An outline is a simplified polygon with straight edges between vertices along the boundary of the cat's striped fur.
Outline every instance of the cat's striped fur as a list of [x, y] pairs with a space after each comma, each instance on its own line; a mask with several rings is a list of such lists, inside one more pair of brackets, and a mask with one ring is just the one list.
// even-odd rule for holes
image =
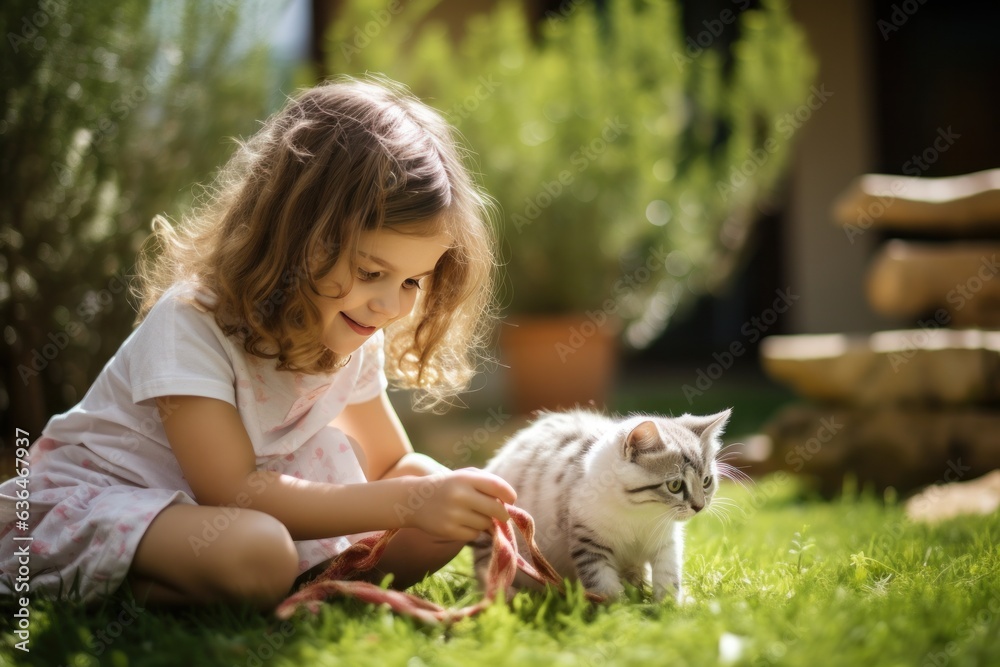
[[[517, 494], [517, 505], [530, 513], [536, 523], [536, 541], [544, 556], [563, 577], [580, 580], [588, 591], [614, 597], [623, 593], [623, 580], [640, 587], [644, 581], [652, 584], [654, 599], [661, 600], [669, 594], [680, 600], [684, 521], [708, 505], [716, 491], [719, 438], [729, 418], [730, 410], [704, 417], [685, 415], [674, 418], [639, 414], [615, 419], [592, 411], [578, 410], [543, 414], [502, 446], [484, 468], [510, 482]], [[476, 574], [482, 585], [489, 559], [490, 534], [484, 533], [473, 543]], [[514, 588], [538, 586], [520, 572]], [[523, 541], [518, 549], [527, 554]]]

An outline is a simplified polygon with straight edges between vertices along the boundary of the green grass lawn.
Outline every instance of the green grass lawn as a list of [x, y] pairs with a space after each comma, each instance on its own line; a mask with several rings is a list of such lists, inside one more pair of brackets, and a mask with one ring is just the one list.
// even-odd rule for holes
[[[86, 614], [69, 603], [32, 602], [30, 654], [14, 650], [9, 622], [13, 608], [4, 605], [1, 661], [37, 665], [471, 665], [673, 665], [956, 665], [1000, 665], [1000, 516], [965, 518], [935, 527], [910, 523], [896, 504], [869, 497], [826, 503], [804, 498], [793, 480], [779, 475], [758, 481], [749, 492], [729, 484], [720, 492], [742, 510], [730, 510], [728, 521], [711, 514], [695, 518], [688, 530], [685, 581], [694, 600], [685, 606], [653, 604], [631, 589], [629, 600], [602, 607], [583, 602], [578, 587], [566, 595], [520, 593], [509, 607], [499, 604], [450, 628], [426, 626], [356, 601], [334, 600], [317, 617], [303, 613], [284, 624], [250, 610], [219, 607], [165, 611], [132, 609], [125, 594]], [[468, 605], [478, 600], [468, 548], [443, 570], [410, 590], [445, 605]]]

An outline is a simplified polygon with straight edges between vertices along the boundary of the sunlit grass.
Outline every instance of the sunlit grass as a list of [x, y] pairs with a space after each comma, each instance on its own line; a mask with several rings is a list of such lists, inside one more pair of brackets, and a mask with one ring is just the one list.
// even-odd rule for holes
[[[869, 497], [826, 503], [802, 499], [793, 481], [773, 476], [744, 489], [728, 484], [720, 494], [732, 500], [724, 518], [713, 514], [694, 519], [688, 529], [685, 581], [692, 600], [687, 605], [653, 604], [631, 589], [628, 600], [597, 608], [584, 602], [577, 587], [567, 593], [519, 594], [510, 606], [497, 605], [448, 629], [426, 626], [355, 601], [333, 600], [315, 617], [304, 614], [284, 624], [249, 610], [217, 607], [170, 612], [149, 610], [130, 616], [125, 594], [88, 613], [70, 604], [32, 603], [31, 653], [12, 650], [14, 636], [6, 629], [0, 659], [38, 665], [508, 665], [771, 665], [989, 665], [1000, 660], [1000, 516], [960, 519], [934, 528], [909, 522], [900, 508]], [[449, 607], [474, 603], [479, 597], [472, 574], [470, 551], [466, 549], [447, 567], [410, 590]], [[5, 626], [12, 608], [3, 608]]]

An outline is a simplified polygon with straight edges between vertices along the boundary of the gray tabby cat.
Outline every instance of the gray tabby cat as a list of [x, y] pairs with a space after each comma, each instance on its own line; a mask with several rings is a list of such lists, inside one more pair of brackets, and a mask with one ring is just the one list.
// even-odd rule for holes
[[[579, 579], [587, 591], [615, 598], [623, 593], [623, 580], [640, 587], [651, 578], [654, 600], [661, 601], [669, 592], [680, 602], [684, 522], [708, 506], [716, 490], [719, 467], [727, 465], [716, 461], [722, 432], [730, 416], [730, 410], [707, 416], [684, 415], [674, 418], [638, 414], [617, 420], [585, 409], [543, 414], [502, 446], [484, 468], [511, 483], [517, 494], [517, 506], [532, 514], [536, 527], [535, 539], [543, 555], [563, 578]], [[473, 542], [476, 574], [483, 586], [490, 555], [491, 536], [485, 532]], [[538, 584], [519, 571], [513, 588], [538, 588]], [[527, 559], [527, 550], [518, 532], [518, 549]]]

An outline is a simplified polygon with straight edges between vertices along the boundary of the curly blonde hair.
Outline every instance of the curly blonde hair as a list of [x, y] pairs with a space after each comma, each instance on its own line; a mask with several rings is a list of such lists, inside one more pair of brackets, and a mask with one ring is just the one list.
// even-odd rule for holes
[[[461, 147], [457, 130], [398, 83], [381, 76], [339, 77], [300, 91], [248, 141], [238, 141], [239, 148], [206, 189], [197, 207], [174, 229], [162, 215], [153, 219], [153, 232], [140, 249], [137, 267], [138, 325], [167, 289], [182, 279], [209, 290], [218, 298], [211, 312], [226, 335], [238, 337], [249, 354], [278, 361], [277, 370], [328, 374], [344, 361], [320, 342], [321, 314], [306, 296], [346, 252], [353, 270], [361, 232], [384, 229], [430, 237], [444, 231], [453, 239], [421, 292], [411, 314], [385, 329], [386, 374], [396, 386], [418, 390], [415, 407], [435, 407], [466, 388], [482, 361], [496, 315], [494, 295], [496, 238], [490, 221], [496, 204], [474, 181], [462, 160], [470, 154]], [[162, 251], [154, 256], [150, 245], [158, 245]]]

